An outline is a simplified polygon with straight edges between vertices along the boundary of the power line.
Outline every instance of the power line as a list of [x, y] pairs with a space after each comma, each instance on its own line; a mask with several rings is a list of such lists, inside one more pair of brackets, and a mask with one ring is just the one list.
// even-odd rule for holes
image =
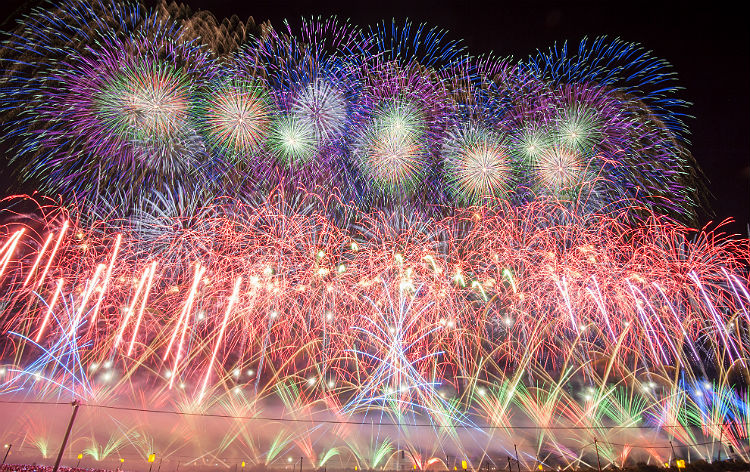
[[12, 400], [0, 400], [0, 404], [16, 404], [39, 405], [70, 405], [70, 402], [61, 402], [39, 401], [32, 401], [18, 400], [20, 401]]
[[[260, 416], [239, 416], [216, 413], [203, 413], [121, 406], [110, 405], [81, 403], [81, 407], [87, 407], [121, 411], [161, 414], [168, 414], [182, 416], [214, 418], [289, 423], [309, 423], [342, 425], [416, 427], [443, 428], [442, 426], [431, 423], [380, 422], [347, 420], [283, 418]], [[600, 431], [604, 426], [534, 426], [466, 425], [461, 424], [452, 426], [448, 428], [461, 429], [474, 429], [487, 430], [502, 429], [525, 430], [579, 430]], [[701, 428], [711, 426], [725, 426], [729, 424], [741, 424], [748, 426], [748, 422], [735, 421], [731, 423], [724, 422], [718, 423], [704, 423], [692, 425], [660, 425], [656, 426], [644, 425], [615, 425], [608, 427], [612, 429], [641, 429], [648, 430], [678, 428]], [[54, 405], [70, 405], [70, 402], [60, 402], [0, 400], [0, 404]]]

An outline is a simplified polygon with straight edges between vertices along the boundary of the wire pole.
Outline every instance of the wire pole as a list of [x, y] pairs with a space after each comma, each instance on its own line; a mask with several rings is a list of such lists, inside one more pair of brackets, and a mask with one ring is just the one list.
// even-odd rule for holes
[[672, 453], [672, 457], [670, 461], [670, 467], [672, 466], [672, 462], [676, 460], [676, 456], [673, 445], [672, 441], [670, 440], [669, 442]]
[[514, 443], [515, 456], [517, 467], [518, 472], [520, 472], [520, 464], [518, 452], [516, 443], [515, 445]]
[[6, 449], [7, 449], [2, 462], [2, 465], [5, 465], [6, 460], [12, 447], [12, 443], [10, 443], [6, 445]]
[[599, 453], [598, 449], [598, 445], [597, 438], [594, 438], [594, 443], [597, 457], [598, 467], [598, 472], [600, 472], [602, 471]]
[[57, 456], [53, 470], [53, 472], [58, 472], [61, 460], [64, 450], [66, 447], [80, 404], [76, 399], [72, 403], [73, 408], [73, 412], [70, 419], [65, 435]]
[[509, 472], [512, 472], [511, 461], [511, 460], [510, 456], [507, 456], [508, 464], [508, 468]]

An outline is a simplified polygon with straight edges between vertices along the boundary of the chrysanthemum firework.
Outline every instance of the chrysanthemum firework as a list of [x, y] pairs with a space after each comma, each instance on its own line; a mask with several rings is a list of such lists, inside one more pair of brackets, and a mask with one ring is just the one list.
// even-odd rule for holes
[[616, 169], [617, 179], [609, 183], [608, 195], [618, 193], [637, 198], [650, 207], [666, 213], [691, 217], [702, 200], [703, 185], [698, 176], [696, 163], [686, 148], [687, 127], [684, 120], [688, 103], [675, 95], [678, 87], [675, 73], [669, 63], [654, 56], [640, 45], [601, 37], [593, 40], [585, 39], [574, 49], [563, 43], [522, 62], [522, 67], [535, 77], [549, 84], [555, 92], [550, 97], [567, 101], [567, 110], [579, 115], [583, 113], [596, 118], [602, 128], [599, 142], [591, 143], [610, 151], [606, 157]]
[[473, 203], [480, 203], [490, 201], [494, 197], [502, 197], [512, 191], [514, 175], [518, 170], [511, 156], [511, 152], [507, 143], [498, 133], [485, 129], [469, 125], [465, 125], [447, 134], [442, 152], [446, 167], [445, 172], [450, 191], [461, 201]]
[[[75, 77], [69, 77], [73, 90], [83, 94], [87, 92], [86, 102], [76, 105], [92, 111], [91, 118], [102, 134], [98, 142], [111, 141], [104, 146], [112, 147], [119, 146], [132, 148], [132, 155], [118, 162], [121, 166], [130, 160], [135, 165], [142, 165], [144, 174], [153, 173], [170, 176], [183, 173], [197, 164], [196, 155], [202, 151], [202, 145], [189, 126], [188, 106], [192, 88], [189, 79], [170, 65], [158, 62], [138, 61], [132, 64], [126, 64], [118, 57], [115, 63], [118, 71], [102, 71], [103, 81], [93, 84], [77, 82]], [[105, 147], [99, 151], [104, 154], [112, 154], [116, 150]]]
[[180, 187], [174, 193], [154, 191], [145, 194], [137, 201], [133, 214], [127, 219], [126, 228], [127, 234], [133, 235], [133, 242], [137, 242], [132, 248], [132, 254], [136, 259], [148, 260], [156, 257], [163, 258], [165, 273], [176, 279], [189, 272], [195, 260], [207, 261], [210, 257], [216, 230], [214, 220], [219, 205], [207, 205], [213, 196], [201, 188], [184, 189]]
[[429, 153], [427, 141], [427, 123], [420, 109], [408, 100], [393, 100], [381, 104], [374, 109], [372, 118], [367, 122], [356, 144], [355, 155], [366, 176], [376, 184], [398, 193], [411, 191], [423, 178], [427, 170]]
[[243, 164], [239, 167], [257, 165], [259, 156], [269, 136], [273, 111], [272, 103], [267, 91], [262, 83], [243, 80], [229, 79], [220, 82], [206, 90], [195, 105], [196, 125], [202, 133], [212, 152], [229, 160], [235, 165]]
[[349, 105], [346, 97], [341, 88], [326, 79], [319, 78], [309, 83], [293, 97], [292, 112], [298, 119], [309, 124], [314, 129], [316, 141], [324, 146], [339, 142], [344, 138], [344, 133], [347, 123]]
[[555, 143], [539, 153], [532, 163], [536, 179], [543, 190], [559, 195], [575, 193], [577, 189], [588, 181], [586, 176], [587, 170], [587, 157], [573, 146], [560, 143]]
[[517, 155], [523, 159], [526, 163], [530, 163], [539, 158], [542, 152], [546, 151], [552, 144], [552, 140], [551, 133], [545, 128], [528, 122], [515, 137], [514, 149]]
[[269, 150], [278, 160], [291, 166], [304, 164], [314, 159], [319, 151], [319, 141], [314, 124], [300, 116], [293, 114], [279, 113], [272, 121], [268, 141]]
[[[111, 4], [105, 19], [93, 20], [93, 24], [103, 23], [99, 29], [93, 29], [76, 15], [65, 24], [53, 20], [42, 35], [36, 31], [43, 22], [37, 18], [27, 27], [31, 30], [30, 45], [20, 42], [6, 43], [19, 57], [16, 61], [28, 60], [33, 66], [25, 68], [6, 88], [5, 98], [15, 101], [28, 99], [11, 125], [19, 138], [14, 147], [17, 151], [12, 158], [28, 177], [37, 179], [42, 188], [82, 198], [103, 190], [166, 183], [175, 185], [192, 174], [207, 157], [204, 144], [189, 120], [190, 98], [209, 73], [211, 66], [206, 50], [196, 43], [183, 41], [179, 28], [170, 21], [128, 4]], [[98, 12], [74, 1], [62, 5], [69, 14], [95, 16]], [[53, 38], [61, 56], [46, 57], [44, 53], [53, 44], [39, 44], [44, 38]]]

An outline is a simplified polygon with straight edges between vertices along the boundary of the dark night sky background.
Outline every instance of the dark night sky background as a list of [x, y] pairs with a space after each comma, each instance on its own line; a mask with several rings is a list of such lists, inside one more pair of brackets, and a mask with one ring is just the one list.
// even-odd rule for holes
[[[474, 54], [492, 52], [504, 56], [525, 57], [554, 43], [568, 40], [576, 44], [584, 36], [607, 35], [641, 43], [673, 64], [683, 89], [681, 97], [694, 103], [689, 112], [694, 118], [687, 120], [691, 130], [691, 149], [707, 177], [714, 221], [731, 217], [737, 221], [726, 228], [729, 232], [747, 234], [750, 221], [750, 34], [745, 17], [733, 6], [719, 2], [701, 3], [701, 9], [685, 6], [689, 2], [575, 1], [562, 2], [514, 1], [476, 2], [470, 1], [440, 2], [417, 2], [390, 0], [351, 1], [346, 2], [306, 1], [289, 2], [268, 0], [190, 0], [186, 2], [193, 10], [210, 10], [219, 18], [235, 14], [244, 19], [251, 15], [257, 23], [269, 20], [276, 26], [285, 18], [315, 15], [336, 15], [351, 19], [354, 24], [367, 25], [382, 19], [406, 18], [447, 29], [451, 39], [463, 39], [463, 44]], [[12, 21], [36, 2], [5, 0], [0, 8], [0, 21]]]

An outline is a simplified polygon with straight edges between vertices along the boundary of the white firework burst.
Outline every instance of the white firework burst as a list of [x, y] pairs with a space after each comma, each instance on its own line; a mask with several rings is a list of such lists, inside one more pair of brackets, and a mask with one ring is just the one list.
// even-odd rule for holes
[[292, 112], [300, 121], [307, 122], [314, 130], [316, 140], [322, 145], [328, 145], [343, 138], [347, 120], [347, 102], [344, 94], [329, 81], [322, 79], [316, 79], [300, 91], [296, 96], [292, 108]]

